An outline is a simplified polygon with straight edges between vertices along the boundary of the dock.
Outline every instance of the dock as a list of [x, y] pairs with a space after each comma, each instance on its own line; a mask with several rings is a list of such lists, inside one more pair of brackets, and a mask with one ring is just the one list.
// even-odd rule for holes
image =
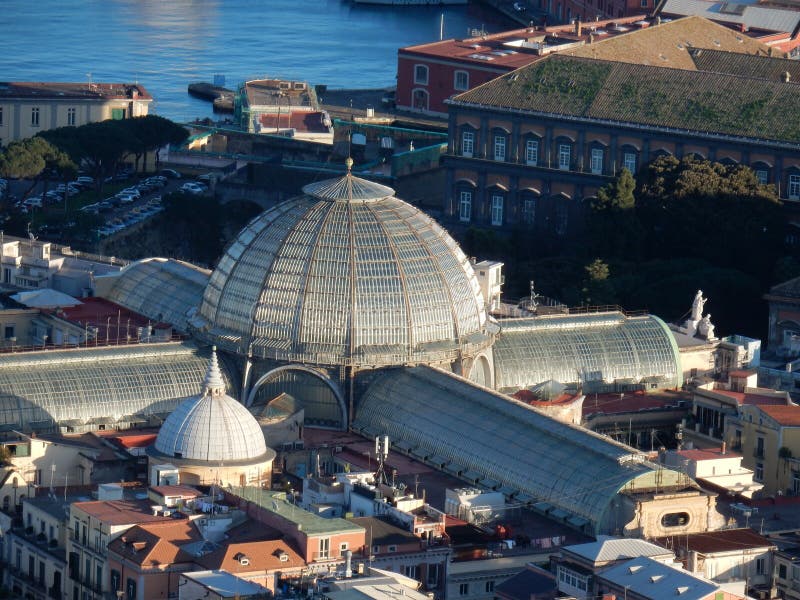
[[196, 82], [188, 85], [188, 93], [195, 97], [213, 102], [214, 112], [233, 112], [233, 107], [234, 91], [223, 87], [217, 86], [207, 82]]

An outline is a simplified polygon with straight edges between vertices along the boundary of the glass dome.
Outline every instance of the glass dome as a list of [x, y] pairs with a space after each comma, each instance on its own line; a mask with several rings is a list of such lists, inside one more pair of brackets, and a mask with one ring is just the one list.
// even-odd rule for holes
[[155, 450], [166, 457], [194, 461], [236, 463], [252, 461], [264, 461], [274, 457], [274, 452], [267, 449], [263, 432], [255, 417], [240, 403], [225, 393], [225, 384], [218, 366], [216, 353], [213, 352], [203, 386], [203, 392], [198, 396], [185, 401], [176, 408], [163, 423], [155, 442]]
[[476, 353], [492, 341], [484, 330], [486, 315], [480, 289], [469, 260], [448, 233], [423, 212], [395, 197], [393, 189], [349, 175], [304, 186], [304, 194], [272, 208], [251, 221], [224, 253], [210, 279], [199, 310], [191, 323], [197, 334], [227, 350], [262, 358], [327, 365], [361, 366], [445, 362]]

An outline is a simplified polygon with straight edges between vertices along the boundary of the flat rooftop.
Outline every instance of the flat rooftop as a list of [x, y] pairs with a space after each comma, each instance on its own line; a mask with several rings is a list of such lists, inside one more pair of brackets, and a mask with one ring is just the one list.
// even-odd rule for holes
[[132, 99], [151, 101], [152, 97], [142, 85], [127, 83], [87, 83], [37, 82], [0, 82], [0, 98], [43, 99], [66, 100], [72, 99], [89, 100]]

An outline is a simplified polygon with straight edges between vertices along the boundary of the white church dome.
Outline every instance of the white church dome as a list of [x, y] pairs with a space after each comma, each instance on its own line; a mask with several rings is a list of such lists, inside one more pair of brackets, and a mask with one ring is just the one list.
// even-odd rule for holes
[[239, 402], [226, 394], [225, 386], [214, 349], [212, 354], [201, 394], [182, 403], [171, 413], [162, 426], [155, 442], [155, 449], [164, 456], [179, 459], [211, 462], [238, 463], [265, 459], [269, 453], [261, 427], [253, 415]]

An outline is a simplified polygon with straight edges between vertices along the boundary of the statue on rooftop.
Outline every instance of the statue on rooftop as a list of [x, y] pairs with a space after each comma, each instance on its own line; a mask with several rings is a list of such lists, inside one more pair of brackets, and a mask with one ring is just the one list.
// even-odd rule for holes
[[690, 320], [696, 322], [701, 321], [704, 306], [708, 299], [703, 297], [702, 290], [698, 290], [696, 294], [692, 304], [691, 315]]
[[715, 327], [711, 321], [711, 317], [710, 313], [704, 316], [699, 322], [697, 328], [698, 332], [701, 336], [707, 340], [711, 340], [715, 339], [714, 333]]

